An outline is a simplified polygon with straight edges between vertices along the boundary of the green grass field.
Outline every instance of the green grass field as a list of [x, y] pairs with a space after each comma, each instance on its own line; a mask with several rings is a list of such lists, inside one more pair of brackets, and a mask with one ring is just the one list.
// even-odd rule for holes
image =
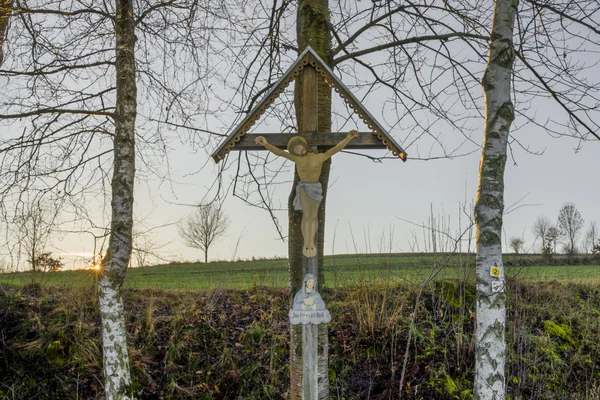
[[[171, 264], [129, 269], [124, 286], [137, 289], [148, 288], [178, 290], [201, 290], [218, 288], [231, 289], [242, 289], [258, 285], [277, 287], [287, 286], [287, 260], [283, 259], [250, 261]], [[417, 285], [430, 278], [441, 279], [457, 279], [474, 280], [474, 255], [393, 254], [395, 255], [354, 255], [326, 256], [325, 261], [325, 278], [327, 287], [336, 287], [363, 282], [376, 282], [380, 281], [413, 283]], [[600, 265], [554, 265], [544, 266], [506, 267], [507, 277], [526, 280], [545, 281], [594, 282], [600, 279]], [[85, 287], [94, 284], [97, 273], [91, 269], [42, 274], [26, 273], [0, 274], [0, 283], [22, 285], [37, 282], [41, 284]], [[533, 255], [524, 255], [519, 259], [534, 259]], [[510, 254], [506, 260], [515, 259]]]

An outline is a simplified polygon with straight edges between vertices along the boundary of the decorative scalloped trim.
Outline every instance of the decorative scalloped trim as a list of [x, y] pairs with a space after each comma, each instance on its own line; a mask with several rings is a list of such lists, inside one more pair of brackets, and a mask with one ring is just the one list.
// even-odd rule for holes
[[[400, 157], [398, 150], [390, 144], [383, 134], [379, 130], [375, 128], [374, 123], [362, 113], [358, 111], [361, 107], [352, 100], [352, 99], [345, 95], [344, 88], [338, 85], [336, 79], [330, 76], [327, 71], [319, 67], [315, 68], [324, 81], [339, 95], [353, 112], [359, 116], [359, 117], [377, 138], [384, 145], [388, 151], [392, 152], [395, 157]], [[312, 62], [311, 65], [315, 66]]]
[[309, 64], [309, 60], [305, 58], [284, 81], [279, 88], [270, 95], [264, 100], [262, 105], [252, 117], [245, 123], [243, 127], [228, 143], [221, 153], [218, 154], [219, 159], [223, 159], [250, 129], [256, 122], [279, 96], [290, 84], [290, 83], [296, 79], [305, 66]]
[[376, 128], [374, 122], [362, 113], [358, 111], [361, 107], [344, 93], [344, 88], [338, 85], [333, 77], [324, 69], [320, 67], [318, 62], [309, 54], [287, 77], [276, 91], [272, 93], [263, 101], [261, 106], [244, 125], [242, 129], [237, 134], [231, 138], [225, 148], [216, 156], [222, 160], [261, 117], [270, 106], [289, 85], [290, 83], [296, 79], [305, 66], [309, 65], [315, 68], [318, 74], [328, 86], [334, 90], [344, 101], [351, 110], [358, 116], [385, 147], [390, 152], [395, 156], [404, 159], [405, 155], [401, 153], [386, 139], [385, 135]]

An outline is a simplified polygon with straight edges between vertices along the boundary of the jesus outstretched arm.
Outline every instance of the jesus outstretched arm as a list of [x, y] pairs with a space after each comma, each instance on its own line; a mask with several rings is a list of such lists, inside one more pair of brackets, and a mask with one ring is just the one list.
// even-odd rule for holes
[[349, 143], [350, 141], [358, 136], [358, 132], [356, 130], [352, 130], [347, 134], [346, 138], [341, 141], [335, 146], [328, 150], [324, 153], [325, 159], [328, 159], [345, 148]]
[[295, 161], [295, 158], [293, 154], [284, 151], [275, 146], [271, 145], [263, 136], [257, 136], [254, 142], [263, 146], [275, 155], [283, 157], [292, 161]]

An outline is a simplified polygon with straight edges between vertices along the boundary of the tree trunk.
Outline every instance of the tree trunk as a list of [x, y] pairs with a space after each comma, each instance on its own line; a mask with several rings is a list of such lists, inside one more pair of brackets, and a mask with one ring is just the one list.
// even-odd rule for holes
[[34, 272], [38, 272], [37, 268], [36, 257], [36, 251], [35, 238], [34, 238], [31, 250], [31, 255], [30, 253], [32, 270]]
[[[327, 23], [329, 18], [327, 0], [300, 0], [298, 7], [297, 23], [298, 29], [298, 43], [300, 52], [310, 45], [325, 62], [330, 64], [330, 52], [331, 48], [330, 33]], [[290, 286], [293, 292], [299, 291], [303, 278], [302, 253], [301, 212], [295, 211], [291, 205], [295, 196], [296, 184], [300, 181], [296, 172], [288, 203], [289, 217], [289, 248], [289, 264]], [[320, 287], [324, 285], [323, 267], [323, 254], [325, 211], [327, 189], [330, 167], [330, 160], [323, 164], [320, 180], [323, 186], [323, 199], [320, 205], [318, 218], [319, 226], [317, 237], [319, 273], [318, 282]], [[331, 131], [331, 88], [318, 77], [318, 133], [327, 133]], [[299, 130], [302, 131], [303, 121], [302, 74], [295, 82], [295, 107]]]
[[[325, 62], [330, 64], [331, 59], [330, 55], [331, 43], [329, 26], [328, 0], [300, 0], [298, 4], [297, 27], [298, 47], [300, 52], [310, 45]], [[288, 202], [289, 229], [288, 234], [289, 269], [290, 287], [292, 296], [301, 288], [304, 272], [302, 249], [303, 241], [301, 230], [302, 213], [293, 209], [293, 199], [299, 178], [296, 171], [294, 181]], [[302, 369], [303, 365], [302, 350], [302, 325], [290, 325], [290, 349], [291, 399], [302, 399]], [[325, 283], [323, 264], [325, 225], [325, 210], [331, 159], [323, 164], [320, 180], [323, 188], [323, 199], [320, 205], [318, 216], [319, 226], [317, 236], [318, 284], [321, 289]], [[318, 373], [319, 399], [329, 399], [328, 370], [328, 346], [327, 325], [320, 325], [318, 329]], [[331, 89], [319, 77], [318, 90], [318, 133], [327, 133], [331, 131]], [[302, 73], [295, 82], [295, 107], [299, 130], [302, 131], [304, 126], [303, 118]]]
[[4, 57], [3, 47], [7, 32], [9, 18], [12, 12], [12, 6], [13, 0], [0, 0], [0, 67], [3, 63]]
[[474, 384], [474, 398], [504, 400], [505, 396], [505, 358], [506, 354], [505, 331], [505, 278], [502, 257], [501, 242], [504, 202], [504, 173], [507, 155], [507, 140], [511, 124], [514, 119], [514, 109], [511, 99], [511, 75], [515, 56], [512, 41], [517, 2], [513, 0], [496, 0], [492, 29], [488, 62], [482, 83], [485, 93], [485, 135], [480, 165], [479, 182], [475, 213], [477, 228], [477, 293], [476, 360]]
[[116, 40], [116, 82], [117, 96], [116, 100], [113, 174], [111, 186], [112, 190], [112, 209], [111, 232], [107, 254], [104, 260], [102, 273], [99, 279], [99, 302], [102, 321], [105, 394], [107, 400], [120, 399], [131, 399], [130, 386], [131, 381], [126, 336], [126, 329], [123, 310], [122, 289], [132, 250], [133, 204], [133, 192], [135, 169], [135, 145], [134, 140], [136, 112], [136, 77], [134, 51], [135, 43], [132, 0], [117, 0], [115, 28]]
[[204, 252], [204, 260], [205, 264], [207, 264], [208, 256], [208, 246]]

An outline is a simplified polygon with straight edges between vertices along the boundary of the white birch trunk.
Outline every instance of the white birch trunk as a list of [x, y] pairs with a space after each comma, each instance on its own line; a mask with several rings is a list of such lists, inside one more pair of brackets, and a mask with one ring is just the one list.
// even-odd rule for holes
[[3, 46], [7, 33], [8, 24], [11, 13], [12, 15], [13, 4], [13, 0], [0, 0], [0, 66], [3, 64], [4, 58]]
[[99, 280], [99, 300], [102, 323], [104, 373], [105, 380], [105, 395], [107, 400], [131, 399], [130, 386], [131, 381], [126, 336], [126, 328], [123, 310], [122, 289], [132, 250], [133, 202], [133, 190], [135, 170], [135, 153], [134, 138], [137, 100], [136, 78], [134, 48], [135, 43], [132, 0], [116, 0], [116, 18], [115, 23], [116, 45], [116, 83], [117, 93], [115, 119], [114, 158], [114, 170], [111, 184], [112, 192], [112, 208], [111, 231], [108, 251], [103, 264], [102, 274]]
[[513, 30], [517, 4], [517, 0], [496, 0], [490, 43], [489, 59], [482, 83], [485, 93], [485, 110], [486, 116], [485, 135], [480, 165], [479, 182], [475, 213], [477, 228], [477, 296], [476, 359], [474, 385], [474, 399], [505, 400], [505, 358], [506, 354], [505, 331], [505, 277], [502, 259], [501, 242], [504, 202], [504, 172], [507, 155], [507, 140], [511, 124], [514, 119], [514, 109], [511, 99], [511, 78], [515, 56], [513, 48]]

